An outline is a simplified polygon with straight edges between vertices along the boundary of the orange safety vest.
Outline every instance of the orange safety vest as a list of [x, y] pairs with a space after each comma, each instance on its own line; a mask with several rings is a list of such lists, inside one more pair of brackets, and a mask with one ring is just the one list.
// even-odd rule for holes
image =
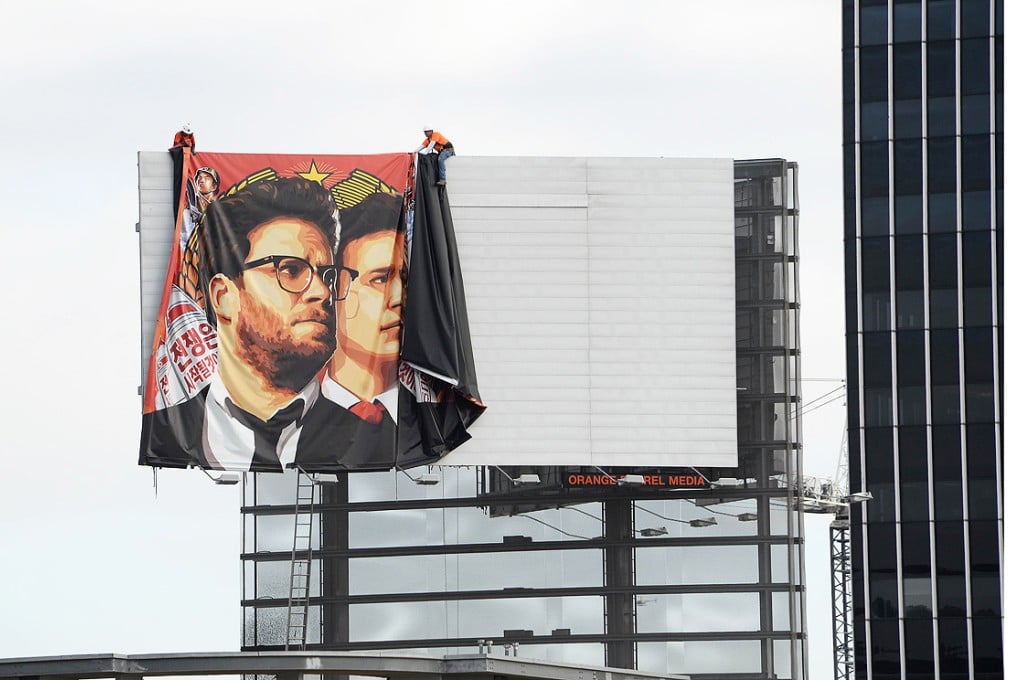
[[175, 147], [194, 147], [194, 134], [186, 133], [182, 131], [177, 132], [175, 135], [173, 145]]
[[424, 139], [421, 146], [426, 147], [434, 140], [436, 141], [435, 148], [436, 151], [441, 151], [447, 147], [453, 147], [453, 144], [444, 136], [438, 131], [433, 130], [432, 134]]

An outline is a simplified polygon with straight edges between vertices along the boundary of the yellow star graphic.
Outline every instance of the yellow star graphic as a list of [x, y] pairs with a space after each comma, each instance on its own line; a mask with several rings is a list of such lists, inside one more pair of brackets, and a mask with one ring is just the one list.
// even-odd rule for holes
[[313, 158], [311, 162], [309, 170], [302, 173], [296, 173], [298, 176], [308, 180], [316, 182], [322, 185], [324, 180], [333, 173], [319, 171]]

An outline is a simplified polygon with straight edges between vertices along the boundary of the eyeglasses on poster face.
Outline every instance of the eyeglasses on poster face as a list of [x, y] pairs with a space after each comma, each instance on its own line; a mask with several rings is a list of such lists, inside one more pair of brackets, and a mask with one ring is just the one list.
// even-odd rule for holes
[[336, 300], [344, 300], [349, 293], [352, 282], [358, 275], [358, 271], [344, 266], [328, 265], [315, 266], [303, 258], [293, 256], [271, 255], [243, 264], [242, 272], [272, 263], [278, 284], [284, 291], [295, 294], [302, 294], [311, 286], [313, 275], [317, 274]]

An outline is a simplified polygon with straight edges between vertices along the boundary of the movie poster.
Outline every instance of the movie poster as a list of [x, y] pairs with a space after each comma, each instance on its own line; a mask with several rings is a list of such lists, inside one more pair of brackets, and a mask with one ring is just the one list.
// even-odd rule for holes
[[[415, 184], [414, 156], [406, 153], [353, 156], [224, 154], [183, 150], [175, 234], [145, 386], [139, 464], [161, 467], [201, 466], [205, 469], [272, 472], [295, 466], [310, 472], [402, 469], [433, 462], [469, 438], [467, 428], [485, 409], [478, 394], [465, 317], [455, 333], [443, 332], [435, 317], [449, 300], [434, 300], [435, 292], [461, 286], [458, 263], [447, 260], [437, 267], [433, 252], [456, 253], [448, 211], [415, 211], [415, 203], [443, 203], [433, 182]], [[405, 332], [416, 345], [436, 345], [440, 356], [467, 357], [458, 364], [433, 366], [417, 352], [412, 363], [402, 357]], [[461, 304], [450, 319], [467, 314]], [[464, 300], [461, 290], [450, 299]]]

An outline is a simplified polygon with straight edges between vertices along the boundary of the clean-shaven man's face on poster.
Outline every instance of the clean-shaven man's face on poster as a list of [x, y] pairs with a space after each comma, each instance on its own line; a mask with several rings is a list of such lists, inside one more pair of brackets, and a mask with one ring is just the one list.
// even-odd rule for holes
[[386, 230], [369, 234], [348, 243], [342, 254], [342, 264], [360, 272], [346, 300], [340, 303], [338, 311], [338, 350], [364, 366], [379, 361], [395, 361], [399, 358], [402, 321], [405, 269], [404, 265], [405, 245], [404, 235], [394, 230]]

